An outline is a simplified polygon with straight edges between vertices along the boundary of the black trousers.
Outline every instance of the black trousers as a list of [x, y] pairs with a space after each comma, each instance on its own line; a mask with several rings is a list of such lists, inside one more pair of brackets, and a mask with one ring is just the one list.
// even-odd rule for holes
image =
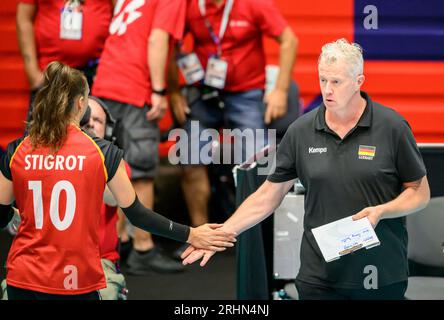
[[97, 290], [89, 293], [76, 295], [62, 295], [50, 294], [29, 290], [19, 288], [8, 285], [7, 288], [8, 300], [100, 300], [100, 296]]
[[299, 296], [299, 300], [405, 300], [404, 295], [406, 291], [408, 282], [406, 281], [399, 282], [389, 285], [380, 287], [377, 289], [348, 289], [336, 288], [312, 284], [298, 280], [296, 280], [295, 283]]

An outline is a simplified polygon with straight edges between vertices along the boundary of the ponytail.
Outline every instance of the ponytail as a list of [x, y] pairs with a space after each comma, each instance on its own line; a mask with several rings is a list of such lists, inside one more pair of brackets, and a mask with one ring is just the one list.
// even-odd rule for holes
[[32, 119], [29, 126], [29, 134], [31, 143], [34, 149], [38, 147], [49, 147], [52, 152], [57, 152], [65, 142], [69, 123], [72, 119], [74, 106], [76, 99], [80, 96], [84, 96], [88, 86], [85, 76], [79, 71], [56, 61], [49, 64], [44, 73], [44, 82], [42, 87], [37, 94], [34, 103], [32, 115]]

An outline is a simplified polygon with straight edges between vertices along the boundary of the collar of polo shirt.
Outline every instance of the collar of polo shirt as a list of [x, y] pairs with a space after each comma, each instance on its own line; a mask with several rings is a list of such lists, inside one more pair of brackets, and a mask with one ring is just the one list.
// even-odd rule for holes
[[[357, 124], [357, 126], [362, 127], [370, 127], [372, 123], [373, 111], [373, 103], [371, 99], [367, 93], [361, 90], [360, 95], [366, 100], [367, 104], [365, 109], [362, 115]], [[321, 103], [318, 110], [315, 120], [315, 129], [319, 131], [325, 131], [329, 132], [331, 131], [328, 127], [325, 120], [325, 115], [326, 109], [324, 103]]]

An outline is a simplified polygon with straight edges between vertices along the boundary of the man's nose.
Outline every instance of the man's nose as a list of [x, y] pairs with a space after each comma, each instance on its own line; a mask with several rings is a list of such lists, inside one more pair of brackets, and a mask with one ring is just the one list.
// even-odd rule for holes
[[88, 123], [88, 129], [93, 129], [94, 127], [94, 122], [91, 118]]
[[332, 94], [332, 87], [330, 83], [328, 82], [327, 81], [325, 88], [325, 93], [329, 95], [330, 94]]

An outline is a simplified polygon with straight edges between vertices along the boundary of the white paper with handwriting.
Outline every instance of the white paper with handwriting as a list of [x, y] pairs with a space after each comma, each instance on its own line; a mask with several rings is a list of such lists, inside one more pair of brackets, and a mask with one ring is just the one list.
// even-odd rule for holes
[[380, 244], [379, 240], [367, 217], [359, 220], [353, 221], [351, 216], [345, 218], [311, 229], [314, 236], [326, 262], [329, 262], [338, 259], [342, 256], [362, 248], [370, 249]]

